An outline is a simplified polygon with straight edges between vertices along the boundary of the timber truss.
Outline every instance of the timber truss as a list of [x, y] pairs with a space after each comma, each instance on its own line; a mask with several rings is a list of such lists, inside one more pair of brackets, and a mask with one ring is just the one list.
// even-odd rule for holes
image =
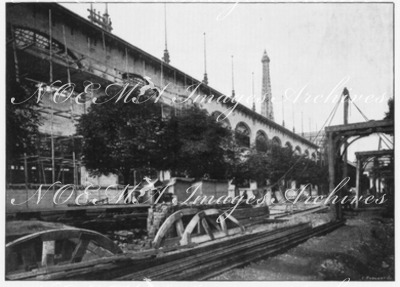
[[[346, 172], [341, 172], [341, 169], [346, 170], [342, 167], [348, 163], [342, 161], [343, 157], [347, 151], [348, 146], [349, 146], [360, 138], [368, 136], [372, 134], [394, 134], [394, 120], [382, 120], [376, 121], [370, 120], [372, 121], [351, 124], [330, 126], [325, 128], [327, 139], [328, 137], [328, 152], [329, 174], [329, 190], [332, 191], [339, 182], [342, 179], [347, 176]], [[338, 217], [341, 217], [341, 211], [338, 209]], [[351, 138], [354, 138], [349, 142], [347, 141]], [[342, 147], [344, 148], [342, 152]]]

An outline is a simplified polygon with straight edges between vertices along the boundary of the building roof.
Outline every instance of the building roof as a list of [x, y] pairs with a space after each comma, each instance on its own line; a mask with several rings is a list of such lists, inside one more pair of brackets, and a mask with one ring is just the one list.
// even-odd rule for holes
[[[85, 25], [91, 29], [100, 33], [104, 33], [108, 37], [112, 38], [118, 45], [118, 43], [142, 56], [148, 60], [160, 64], [162, 63], [164, 68], [164, 72], [175, 72], [177, 76], [184, 77], [197, 85], [202, 83], [202, 90], [218, 97], [221, 96], [229, 97], [189, 75], [176, 68], [160, 59], [137, 47], [117, 36], [105, 30], [86, 19], [64, 7], [56, 3], [17, 3], [9, 5], [36, 5], [47, 6], [50, 8], [60, 12], [61, 19], [64, 15], [68, 18], [68, 22], [72, 23], [81, 27]], [[317, 149], [320, 147], [303, 137], [291, 131], [271, 120], [247, 107], [240, 103], [238, 103], [236, 109], [249, 116], [286, 134], [295, 139]], [[235, 103], [232, 98], [231, 101], [224, 102], [224, 101], [219, 103], [232, 107]], [[265, 56], [269, 59], [265, 50], [263, 58]]]

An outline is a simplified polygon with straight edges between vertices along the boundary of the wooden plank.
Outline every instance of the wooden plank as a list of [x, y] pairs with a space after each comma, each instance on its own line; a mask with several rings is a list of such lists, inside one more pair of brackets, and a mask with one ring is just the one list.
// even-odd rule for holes
[[180, 220], [177, 220], [175, 225], [176, 227], [177, 233], [180, 238], [182, 237], [184, 231], [184, 227], [182, 219], [178, 219]]
[[24, 236], [7, 244], [5, 248], [15, 248], [19, 245], [39, 238], [43, 241], [52, 241], [68, 239], [76, 238], [80, 238], [84, 234], [85, 238], [93, 240], [97, 244], [103, 248], [108, 250], [113, 253], [116, 254], [122, 253], [122, 250], [110, 239], [100, 233], [91, 230], [74, 228], [67, 229], [59, 229], [47, 230]]
[[[191, 243], [191, 235], [193, 231], [196, 226], [201, 224], [201, 219], [205, 216], [215, 215], [219, 215], [220, 211], [216, 209], [209, 209], [201, 211], [195, 215], [186, 227], [180, 243], [183, 245], [190, 243]], [[244, 232], [244, 227], [240, 224], [238, 220], [236, 219], [235, 219], [232, 215], [228, 217], [228, 219], [240, 227], [241, 231]], [[221, 227], [227, 234], [226, 221], [225, 223], [226, 217], [224, 220], [220, 217], [219, 217], [221, 225]]]
[[213, 233], [210, 228], [207, 222], [206, 218], [202, 218], [201, 221], [201, 223], [206, 232], [209, 236], [211, 240], [214, 240], [214, 236]]
[[216, 229], [219, 231], [223, 231], [222, 230], [221, 226], [218, 225], [216, 221], [217, 220], [215, 220], [211, 218], [207, 217], [206, 219], [208, 222], [209, 223]]
[[394, 154], [394, 150], [375, 150], [371, 151], [367, 151], [359, 152], [355, 152], [356, 157], [364, 157], [377, 156], [392, 155]]
[[[157, 260], [149, 258], [139, 258], [127, 257], [127, 255], [120, 255], [91, 261], [52, 267], [47, 270], [40, 269], [35, 272], [28, 272], [20, 274], [7, 275], [7, 279], [17, 280], [33, 278], [34, 279], [45, 279], [49, 280], [60, 279], [71, 279], [80, 280], [78, 279], [105, 280], [116, 279], [124, 274], [131, 274], [127, 277], [133, 277], [132, 270], [144, 270], [143, 268], [164, 274], [173, 270], [182, 269], [178, 263], [174, 265], [173, 260], [177, 260], [184, 266], [187, 264], [200, 266], [196, 259], [192, 259], [199, 256], [205, 259], [222, 256], [217, 252], [236, 252], [245, 246], [252, 243], [260, 244], [254, 241], [258, 239], [263, 241], [274, 240], [284, 237], [295, 232], [301, 232], [310, 229], [309, 224], [300, 224], [296, 226], [285, 227], [278, 230], [261, 232], [232, 238], [228, 240], [220, 241], [213, 244], [191, 249], [157, 258]], [[136, 276], [141, 273], [135, 272]]]
[[89, 239], [83, 237], [79, 242], [76, 247], [71, 257], [70, 263], [72, 263], [81, 262], [85, 254], [90, 241]]
[[200, 211], [194, 216], [186, 227], [184, 233], [183, 233], [181, 241], [180, 240], [181, 245], [185, 245], [191, 243], [191, 242], [190, 238], [193, 231], [196, 226], [199, 225], [200, 221], [200, 220], [204, 214], [205, 211]]
[[42, 244], [42, 263], [41, 261], [42, 266], [47, 266], [54, 265], [55, 247], [55, 241], [53, 240], [51, 241], [43, 241]]
[[175, 222], [183, 217], [184, 212], [180, 210], [170, 215], [163, 223], [157, 232], [154, 239], [151, 245], [155, 248], [159, 248], [163, 239], [172, 226], [175, 226]]
[[284, 216], [280, 216], [275, 218], [284, 219], [290, 219], [296, 217], [300, 215], [303, 215], [318, 212], [326, 210], [330, 209], [329, 208], [328, 206], [320, 206], [322, 207], [314, 208], [297, 213]]
[[232, 214], [236, 219], [240, 220], [241, 218], [248, 217], [263, 215], [268, 216], [269, 214], [269, 208], [267, 207], [259, 207], [257, 208], [244, 208], [236, 209]]
[[374, 120], [370, 120], [372, 121], [365, 122], [361, 122], [344, 125], [338, 125], [330, 126], [325, 128], [326, 132], [337, 132], [350, 131], [354, 131], [354, 133], [357, 133], [362, 130], [374, 128], [388, 128], [393, 130], [394, 126], [394, 121], [392, 120], [380, 120], [376, 121]]
[[277, 231], [263, 232], [246, 236], [246, 240], [242, 237], [234, 238], [231, 240], [220, 242], [223, 245], [208, 245], [201, 253], [199, 249], [197, 254], [192, 256], [187, 256], [175, 262], [168, 261], [168, 263], [157, 266], [138, 272], [128, 275], [122, 278], [116, 278], [119, 280], [140, 280], [144, 278], [148, 278], [155, 280], [167, 279], [172, 277], [179, 278], [179, 274], [190, 268], [200, 269], [209, 266], [210, 262], [220, 261], [223, 256], [228, 256], [234, 254], [246, 253], [250, 250], [257, 246], [261, 246], [265, 250], [265, 244], [275, 242], [279, 239], [285, 240], [289, 235], [308, 232], [312, 229], [310, 224], [300, 224], [300, 225], [284, 228]]

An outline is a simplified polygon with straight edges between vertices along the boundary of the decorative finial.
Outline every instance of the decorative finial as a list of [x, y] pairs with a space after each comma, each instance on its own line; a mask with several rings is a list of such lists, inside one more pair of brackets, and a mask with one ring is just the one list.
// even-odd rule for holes
[[282, 94], [282, 126], [285, 127], [284, 112], [284, 97]]
[[207, 67], [206, 64], [206, 34], [205, 32], [203, 33], [204, 37], [204, 76], [203, 83], [206, 85], [208, 85]]
[[90, 4], [90, 9], [88, 9], [89, 13], [89, 15], [88, 17], [91, 22], [99, 26], [103, 29], [108, 32], [110, 32], [113, 30], [112, 25], [111, 18], [109, 17], [108, 10], [108, 5], [106, 2], [106, 7], [105, 12], [102, 16], [100, 11], [96, 11], [96, 9], [93, 9], [93, 3]]
[[234, 66], [233, 59], [233, 55], [231, 55], [232, 69], [232, 98], [236, 97], [235, 96], [234, 81]]
[[165, 48], [163, 58], [162, 58], [164, 62], [166, 62], [168, 65], [170, 62], [170, 58], [167, 46], [167, 24], [166, 7], [166, 3], [164, 3], [164, 16], [165, 32]]
[[294, 106], [292, 102], [292, 115], [293, 129], [293, 133], [295, 133], [295, 125], [294, 114], [294, 110], [293, 106]]
[[252, 92], [253, 102], [252, 109], [255, 113], [255, 101], [254, 86], [254, 72], [252, 72]]

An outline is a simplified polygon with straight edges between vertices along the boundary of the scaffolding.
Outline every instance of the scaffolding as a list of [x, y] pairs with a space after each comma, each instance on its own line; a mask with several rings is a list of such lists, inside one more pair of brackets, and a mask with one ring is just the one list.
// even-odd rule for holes
[[[73, 71], [80, 70], [80, 64], [73, 52], [68, 49], [64, 24], [62, 28], [62, 41], [53, 40], [52, 10], [48, 10], [48, 35], [25, 28], [11, 26], [9, 32], [10, 37], [7, 42], [10, 46], [13, 52], [15, 75], [18, 84], [28, 86], [31, 94], [39, 93], [38, 98], [42, 98], [37, 109], [45, 119], [44, 124], [40, 129], [40, 134], [37, 139], [32, 139], [35, 143], [37, 154], [25, 154], [8, 166], [7, 187], [31, 187], [39, 184], [50, 185], [59, 181], [63, 184], [69, 184], [80, 185], [82, 163], [81, 156], [82, 137], [75, 135], [75, 125], [82, 114], [87, 113], [86, 101], [90, 100], [90, 97], [84, 99], [83, 105], [76, 105], [75, 98], [80, 92], [73, 91], [71, 97], [66, 89], [62, 92], [58, 91], [58, 87], [53, 84], [62, 73], [66, 79], [71, 84], [71, 74], [77, 74]], [[27, 52], [38, 54], [42, 64], [47, 63], [45, 70], [40, 70], [39, 75], [34, 73], [28, 76], [21, 68], [26, 68], [19, 58], [20, 54], [27, 56]], [[142, 87], [149, 84], [142, 76], [125, 71], [120, 73], [122, 82], [134, 86]], [[59, 97], [65, 97], [61, 104], [50, 100], [55, 95]], [[154, 89], [151, 93], [155, 93]]]
[[[82, 112], [74, 110], [74, 103], [73, 101], [74, 93], [69, 102], [60, 107], [45, 101], [40, 103], [37, 109], [46, 119], [45, 125], [50, 126], [50, 128], [39, 131], [37, 138], [31, 139], [34, 142], [37, 152], [36, 154], [25, 154], [8, 165], [7, 184], [8, 188], [29, 188], [39, 184], [50, 185], [58, 181], [64, 184], [70, 184], [79, 185], [80, 169], [82, 165], [81, 159], [81, 145], [82, 137], [75, 135], [75, 129], [71, 130], [70, 134], [54, 129], [54, 124], [57, 120], [61, 125], [61, 130], [64, 123], [74, 127]], [[16, 27], [10, 26], [11, 38], [6, 42], [12, 45], [13, 56], [16, 81], [20, 86], [31, 87], [34, 85], [37, 89], [38, 93], [45, 91], [52, 96], [56, 91], [56, 87], [52, 86], [53, 80], [53, 61], [62, 59], [66, 66], [66, 76], [69, 82], [71, 81], [70, 66], [75, 64], [69, 52], [65, 34], [65, 29], [63, 25], [63, 44], [53, 40], [52, 35], [52, 18], [51, 9], [49, 9], [49, 23], [48, 27], [49, 33], [48, 37]], [[49, 62], [49, 83], [44, 83], [40, 80], [29, 78], [22, 74], [18, 57], [19, 53], [28, 49], [38, 49], [42, 52], [47, 51]], [[84, 107], [83, 112], [87, 109]]]

